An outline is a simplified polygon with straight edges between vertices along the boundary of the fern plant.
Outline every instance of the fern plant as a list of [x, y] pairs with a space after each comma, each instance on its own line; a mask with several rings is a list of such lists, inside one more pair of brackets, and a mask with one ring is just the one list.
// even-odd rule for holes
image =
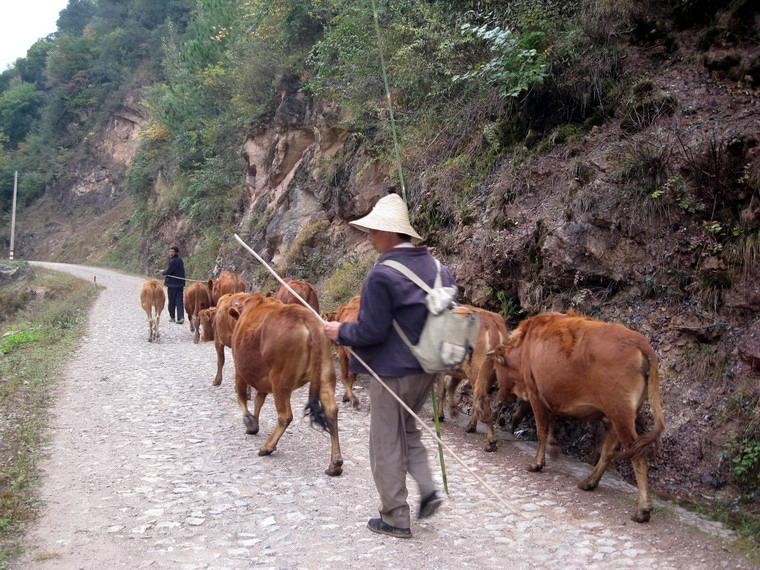
[[515, 98], [530, 90], [533, 86], [542, 84], [547, 74], [547, 65], [542, 47], [545, 42], [545, 34], [539, 31], [520, 34], [512, 30], [495, 25], [490, 28], [488, 23], [478, 26], [466, 22], [460, 28], [462, 35], [471, 35], [487, 44], [492, 58], [472, 68], [464, 75], [455, 75], [452, 79], [456, 82], [477, 79], [484, 80], [496, 87], [503, 98]]

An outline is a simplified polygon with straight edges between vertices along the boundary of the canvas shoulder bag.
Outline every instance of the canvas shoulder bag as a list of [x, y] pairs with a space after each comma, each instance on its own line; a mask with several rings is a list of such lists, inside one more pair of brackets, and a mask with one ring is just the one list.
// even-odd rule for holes
[[440, 262], [436, 259], [437, 276], [432, 288], [407, 267], [401, 263], [391, 260], [384, 260], [382, 264], [396, 270], [427, 293], [426, 302], [428, 314], [417, 345], [413, 345], [396, 320], [392, 321], [394, 328], [402, 340], [418, 361], [426, 373], [437, 373], [449, 371], [459, 366], [472, 351], [479, 332], [479, 319], [477, 314], [461, 314], [454, 312], [457, 290], [456, 286], [442, 287]]

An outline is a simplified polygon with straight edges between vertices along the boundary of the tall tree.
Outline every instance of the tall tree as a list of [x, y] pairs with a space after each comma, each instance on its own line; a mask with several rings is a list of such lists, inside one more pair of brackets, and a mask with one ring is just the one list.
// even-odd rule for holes
[[84, 29], [90, 21], [96, 11], [97, 5], [91, 0], [69, 0], [69, 4], [60, 13], [57, 22], [58, 33], [77, 36], [82, 34]]

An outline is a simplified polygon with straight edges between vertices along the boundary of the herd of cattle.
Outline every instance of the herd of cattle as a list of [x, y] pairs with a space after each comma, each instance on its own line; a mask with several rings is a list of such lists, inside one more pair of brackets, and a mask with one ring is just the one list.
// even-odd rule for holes
[[[648, 522], [652, 507], [647, 488], [647, 448], [655, 443], [664, 429], [657, 356], [645, 337], [619, 324], [606, 323], [577, 314], [545, 313], [523, 320], [511, 333], [501, 315], [472, 306], [460, 305], [457, 311], [478, 313], [480, 325], [476, 346], [461, 368], [438, 380], [440, 417], [445, 398], [453, 415], [456, 411], [454, 396], [459, 382], [469, 380], [473, 390], [473, 414], [466, 431], [474, 432], [479, 421], [486, 424], [487, 451], [496, 451], [497, 444], [493, 426], [490, 391], [496, 384], [500, 402], [521, 401], [520, 416], [532, 410], [535, 419], [538, 439], [537, 453], [528, 470], [539, 471], [545, 466], [545, 451], [555, 416], [585, 419], [604, 418], [607, 428], [596, 467], [578, 487], [593, 491], [612, 459], [631, 458], [639, 491], [638, 504], [632, 520]], [[338, 410], [335, 399], [336, 373], [332, 355], [333, 344], [325, 335], [322, 323], [282, 285], [274, 294], [246, 293], [245, 282], [232, 272], [223, 271], [218, 279], [194, 283], [185, 289], [184, 304], [194, 342], [214, 341], [218, 368], [212, 385], [221, 385], [226, 347], [231, 348], [235, 367], [235, 388], [247, 433], [257, 434], [259, 413], [268, 394], [273, 394], [278, 424], [259, 451], [259, 455], [270, 455], [293, 418], [290, 401], [292, 392], [309, 382], [307, 414], [332, 437], [330, 460], [326, 473], [334, 477], [343, 471], [338, 435]], [[140, 299], [149, 321], [149, 342], [159, 339], [158, 323], [165, 301], [162, 284], [155, 279], [144, 283]], [[349, 372], [347, 350], [337, 345], [340, 374], [344, 387], [343, 401], [358, 407], [359, 403], [352, 389], [357, 376]], [[359, 318], [360, 296], [355, 297], [323, 318], [347, 323]], [[317, 291], [311, 284], [301, 281], [285, 281], [319, 313]], [[639, 435], [636, 430], [637, 413], [648, 398], [654, 420], [654, 429]], [[254, 393], [254, 413], [248, 409], [249, 392]]]

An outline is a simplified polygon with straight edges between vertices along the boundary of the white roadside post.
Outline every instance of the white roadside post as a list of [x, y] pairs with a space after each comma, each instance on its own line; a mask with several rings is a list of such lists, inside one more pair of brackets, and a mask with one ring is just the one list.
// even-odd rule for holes
[[16, 211], [17, 195], [17, 191], [18, 173], [16, 170], [14, 173], [14, 184], [12, 204], [11, 232], [10, 241], [10, 248], [9, 259], [14, 260], [15, 229]]

